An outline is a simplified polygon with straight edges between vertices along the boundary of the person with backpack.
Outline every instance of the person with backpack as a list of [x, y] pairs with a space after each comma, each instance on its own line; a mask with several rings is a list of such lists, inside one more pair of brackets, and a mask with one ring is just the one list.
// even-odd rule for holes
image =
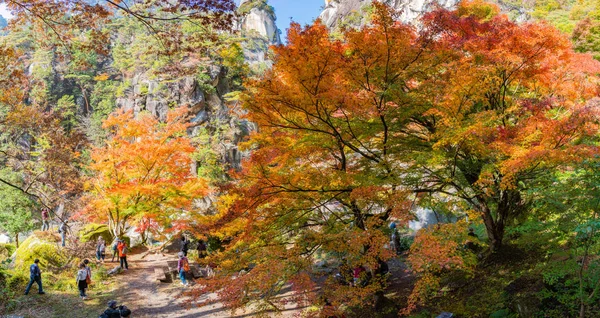
[[190, 271], [189, 262], [187, 258], [184, 254], [183, 252], [179, 252], [178, 257], [179, 255], [178, 265], [177, 269], [181, 280], [181, 284], [188, 287], [188, 283], [186, 279], [186, 274]]
[[105, 256], [105, 252], [106, 244], [103, 238], [99, 236], [98, 241], [96, 248], [96, 257], [98, 261], [104, 262]]
[[47, 208], [43, 208], [41, 212], [42, 222], [42, 226], [41, 231], [45, 231], [49, 230], [49, 212]]
[[117, 249], [119, 253], [120, 265], [121, 269], [126, 270], [124, 271], [128, 270], [127, 255], [127, 247], [126, 243], [122, 240], [119, 240], [117, 247]]
[[87, 280], [88, 274], [88, 269], [87, 271], [86, 266], [84, 263], [80, 263], [78, 272], [77, 273], [76, 277], [76, 281], [80, 295], [81, 300], [86, 300], [87, 298], [85, 291], [88, 286]]
[[183, 235], [182, 235], [181, 239], [182, 243], [181, 247], [181, 251], [187, 258], [187, 253], [188, 253], [190, 241]]
[[68, 231], [68, 222], [66, 219], [61, 225], [58, 230], [61, 235], [62, 245], [62, 247], [65, 247], [66, 241], [66, 235]]
[[35, 259], [33, 264], [30, 267], [30, 280], [27, 286], [24, 295], [28, 295], [31, 288], [34, 282], [36, 282], [38, 286], [38, 294], [46, 294], [43, 290], [41, 276], [41, 271], [39, 267], [39, 259]]
[[131, 311], [124, 306], [123, 305], [119, 306], [117, 306], [117, 302], [114, 300], [112, 300], [108, 302], [108, 308], [98, 317], [101, 318], [114, 318], [129, 317], [131, 313]]

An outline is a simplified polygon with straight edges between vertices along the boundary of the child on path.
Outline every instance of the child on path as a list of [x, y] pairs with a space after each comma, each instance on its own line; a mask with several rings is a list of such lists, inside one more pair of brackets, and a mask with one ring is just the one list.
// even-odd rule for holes
[[34, 282], [36, 282], [38, 286], [38, 294], [45, 294], [42, 287], [41, 275], [41, 271], [39, 268], [39, 259], [35, 259], [33, 264], [30, 267], [30, 281], [27, 286], [24, 294], [27, 296]]
[[82, 262], [79, 267], [80, 268], [77, 273], [76, 280], [77, 284], [80, 294], [81, 299], [85, 300], [87, 299], [87, 295], [85, 294], [85, 290], [88, 286], [87, 284], [88, 270], [86, 269], [86, 265]]
[[186, 281], [186, 277], [187, 271], [188, 273], [190, 269], [189, 266], [189, 262], [187, 258], [184, 254], [183, 252], [179, 252], [178, 256], [179, 256], [178, 264], [178, 268], [177, 269], [179, 273], [179, 276], [181, 280], [181, 284], [185, 286], [188, 286], [187, 279]]
[[126, 257], [127, 257], [127, 247], [126, 243], [122, 240], [119, 240], [119, 242], [117, 246], [117, 248], [119, 252], [120, 263], [120, 267], [125, 270], [128, 270], [128, 265]]
[[103, 238], [101, 237], [99, 237], [98, 242], [96, 248], [96, 257], [98, 261], [104, 262], [105, 256], [105, 252], [106, 244]]

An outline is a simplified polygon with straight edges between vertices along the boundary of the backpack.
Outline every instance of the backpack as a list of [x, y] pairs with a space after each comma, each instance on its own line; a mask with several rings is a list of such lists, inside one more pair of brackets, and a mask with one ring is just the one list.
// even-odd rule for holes
[[190, 271], [189, 262], [187, 259], [183, 259], [182, 265], [183, 269], [185, 272], [189, 272]]

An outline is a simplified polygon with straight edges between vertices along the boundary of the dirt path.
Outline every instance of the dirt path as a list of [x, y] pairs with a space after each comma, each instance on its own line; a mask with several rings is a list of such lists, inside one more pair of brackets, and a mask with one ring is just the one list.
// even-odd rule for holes
[[[199, 307], [190, 302], [190, 298], [180, 297], [187, 288], [180, 285], [178, 280], [173, 283], [162, 283], [157, 280], [153, 269], [165, 267], [167, 261], [177, 260], [177, 256], [173, 254], [150, 254], [142, 259], [141, 254], [131, 255], [129, 260], [130, 270], [118, 275], [119, 287], [116, 293], [117, 301], [131, 309], [135, 318], [192, 318], [201, 317], [205, 318], [222, 317], [252, 317], [257, 314], [250, 309], [243, 312], [239, 311], [233, 315], [219, 303], [216, 294], [207, 294], [199, 301], [212, 300], [209, 305]], [[391, 277], [387, 295], [396, 299], [405, 301], [410, 291], [414, 278], [403, 262], [398, 259], [389, 260]], [[302, 309], [291, 304], [277, 317], [297, 317], [301, 315]], [[283, 294], [283, 298], [291, 295]], [[112, 265], [117, 263], [108, 263]]]
[[[168, 254], [151, 254], [142, 259], [139, 254], [129, 256], [129, 270], [116, 276], [120, 283], [117, 293], [117, 302], [125, 305], [132, 310], [132, 316], [139, 318], [145, 317], [150, 318], [190, 318], [201, 317], [205, 318], [222, 317], [251, 317], [255, 315], [250, 309], [245, 312], [238, 311], [234, 316], [218, 302], [215, 294], [207, 294], [201, 300], [208, 298], [215, 301], [208, 305], [198, 307], [189, 303], [190, 300], [184, 297], [178, 298], [186, 288], [180, 285], [179, 281], [172, 283], [162, 283], [157, 280], [154, 273], [154, 269], [164, 267], [167, 260], [176, 260], [177, 256]], [[295, 308], [287, 308], [280, 317], [291, 317], [300, 313], [301, 309]]]

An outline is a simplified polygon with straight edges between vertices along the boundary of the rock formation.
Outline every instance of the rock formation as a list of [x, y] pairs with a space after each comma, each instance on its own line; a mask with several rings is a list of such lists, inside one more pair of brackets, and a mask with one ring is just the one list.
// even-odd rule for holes
[[[341, 26], [359, 27], [368, 21], [364, 17], [368, 17], [371, 6], [372, 0], [325, 0], [325, 8], [319, 17], [327, 27], [334, 30]], [[416, 24], [422, 15], [437, 6], [439, 6], [450, 9], [456, 6], [460, 0], [383, 0], [383, 2], [391, 6], [400, 12], [399, 20], [405, 23]], [[517, 6], [501, 1], [492, 1], [499, 5], [502, 11], [508, 13], [511, 18], [517, 22], [521, 22], [529, 19], [529, 15], [523, 7]]]

